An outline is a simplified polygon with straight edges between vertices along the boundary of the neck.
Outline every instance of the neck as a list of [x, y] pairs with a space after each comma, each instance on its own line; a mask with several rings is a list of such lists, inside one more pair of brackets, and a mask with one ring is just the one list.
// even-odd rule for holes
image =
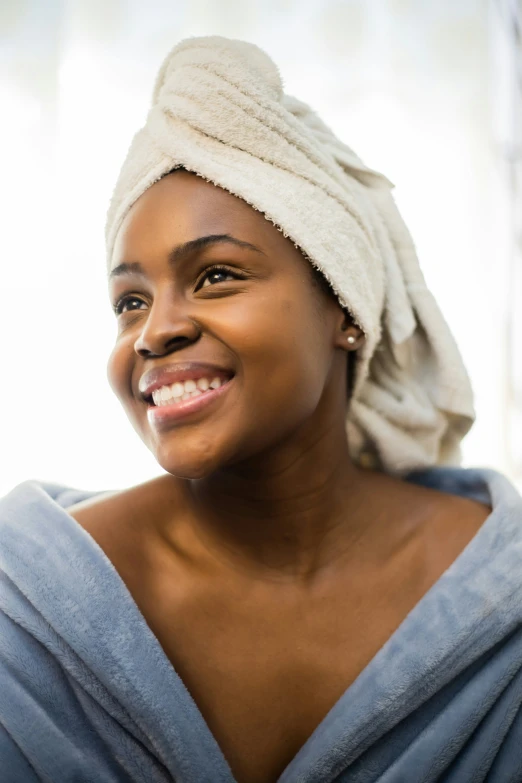
[[307, 583], [320, 573], [335, 566], [368, 531], [369, 472], [357, 468], [351, 461], [343, 425], [313, 437], [300, 437], [267, 453], [229, 469], [219, 471], [204, 479], [183, 482], [179, 517], [184, 521], [176, 526], [176, 542], [194, 559], [236, 571], [268, 581], [286, 581]]

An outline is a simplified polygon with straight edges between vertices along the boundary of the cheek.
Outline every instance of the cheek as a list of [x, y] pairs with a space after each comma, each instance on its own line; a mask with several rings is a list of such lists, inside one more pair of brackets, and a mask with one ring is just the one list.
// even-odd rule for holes
[[270, 307], [266, 307], [262, 315], [263, 327], [260, 331], [265, 349], [273, 355], [274, 359], [310, 381], [321, 373], [321, 362], [326, 358], [326, 338], [324, 324], [320, 322], [316, 311], [304, 297], [300, 298], [294, 299], [284, 298]]
[[126, 399], [132, 393], [128, 386], [132, 371], [132, 352], [125, 348], [125, 345], [121, 343], [116, 343], [108, 357], [106, 369], [106, 376], [111, 388], [120, 401], [124, 404]]
[[292, 299], [285, 297], [279, 299], [273, 298], [250, 308], [244, 315], [244, 326], [235, 325], [236, 343], [235, 347], [244, 367], [244, 378], [248, 393], [245, 398], [249, 400], [264, 419], [263, 409], [273, 415], [291, 405], [296, 412], [309, 412], [317, 403], [323, 388], [328, 362], [328, 348], [324, 325], [318, 317], [316, 308], [311, 307], [306, 297]]
[[225, 339], [240, 343], [245, 350], [263, 346], [277, 352], [279, 345], [284, 349], [285, 344], [292, 344], [298, 342], [300, 337], [310, 330], [310, 325], [313, 315], [306, 303], [297, 298], [282, 297], [276, 291], [264, 296], [245, 299], [225, 308], [219, 315], [219, 333]]

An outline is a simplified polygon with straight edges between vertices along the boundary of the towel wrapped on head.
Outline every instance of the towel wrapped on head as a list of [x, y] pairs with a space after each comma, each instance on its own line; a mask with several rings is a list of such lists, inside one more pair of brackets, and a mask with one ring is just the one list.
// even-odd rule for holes
[[353, 392], [347, 415], [349, 447], [354, 460], [400, 475], [417, 468], [459, 462], [461, 440], [475, 420], [471, 386], [456, 343], [422, 275], [413, 242], [392, 198], [390, 180], [364, 165], [354, 152], [337, 138], [310, 107], [285, 93], [278, 69], [266, 53], [251, 43], [212, 36], [182, 40], [166, 57], [158, 73], [146, 122], [134, 137], [113, 192], [106, 223], [107, 265], [111, 262], [116, 235], [129, 208], [155, 182], [174, 168], [183, 167], [246, 201], [280, 229], [325, 276], [339, 300], [367, 336], [358, 354]]

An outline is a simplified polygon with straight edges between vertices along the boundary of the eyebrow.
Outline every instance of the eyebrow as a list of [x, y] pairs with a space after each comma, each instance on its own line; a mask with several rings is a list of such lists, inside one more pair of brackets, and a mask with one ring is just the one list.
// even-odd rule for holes
[[[168, 264], [172, 267], [178, 264], [188, 256], [195, 252], [214, 244], [223, 243], [233, 244], [242, 248], [249, 249], [266, 255], [261, 249], [250, 243], [236, 238], [227, 234], [216, 234], [199, 237], [186, 242], [177, 246], [170, 251], [168, 255]], [[133, 262], [123, 262], [112, 269], [108, 275], [108, 282], [117, 277], [132, 274], [146, 277], [146, 273], [141, 263], [137, 261]]]

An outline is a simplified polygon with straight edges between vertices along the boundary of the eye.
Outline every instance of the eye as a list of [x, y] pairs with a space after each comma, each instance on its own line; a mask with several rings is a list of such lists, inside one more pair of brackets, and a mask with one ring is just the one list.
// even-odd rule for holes
[[198, 289], [226, 281], [226, 279], [240, 279], [240, 276], [236, 273], [225, 267], [219, 266], [213, 266], [206, 270], [198, 282]]
[[120, 298], [113, 307], [113, 311], [114, 311], [116, 315], [120, 315], [124, 311], [124, 307], [130, 302], [137, 302], [141, 304], [146, 304], [143, 300], [138, 297], [134, 295], [127, 295]]

